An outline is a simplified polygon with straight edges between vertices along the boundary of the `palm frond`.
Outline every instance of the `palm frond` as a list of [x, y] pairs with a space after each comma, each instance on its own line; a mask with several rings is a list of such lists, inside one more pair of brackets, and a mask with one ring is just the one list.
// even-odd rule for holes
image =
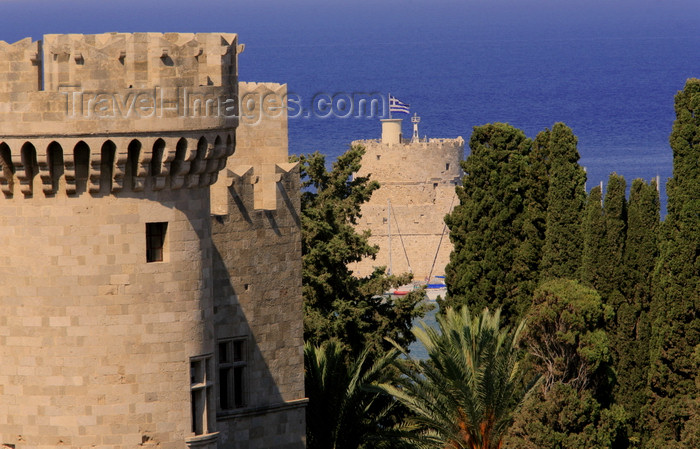
[[398, 383], [383, 383], [378, 386], [411, 411], [413, 415], [395, 430], [403, 442], [409, 442], [417, 447], [467, 449], [494, 449], [499, 447], [501, 439], [510, 424], [512, 414], [527, 392], [518, 390], [522, 376], [520, 361], [523, 355], [517, 345], [526, 323], [522, 322], [512, 330], [501, 326], [500, 309], [492, 313], [487, 308], [479, 316], [472, 316], [466, 307], [459, 310], [447, 309], [445, 314], [437, 316], [437, 329], [425, 326], [413, 329], [414, 336], [424, 345], [428, 354], [428, 360], [408, 360], [396, 364], [403, 376]]

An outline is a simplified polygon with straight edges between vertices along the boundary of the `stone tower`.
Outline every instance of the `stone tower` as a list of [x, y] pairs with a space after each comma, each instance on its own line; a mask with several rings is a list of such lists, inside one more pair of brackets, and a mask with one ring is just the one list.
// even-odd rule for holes
[[[279, 221], [275, 238], [293, 246], [299, 237], [293, 220], [298, 194], [284, 192], [290, 203], [280, 206], [273, 194], [264, 212], [257, 213], [253, 191], [235, 195], [235, 160], [238, 105], [237, 53], [241, 50], [235, 34], [112, 33], [100, 35], [46, 35], [42, 41], [0, 42], [0, 258], [0, 447], [21, 449], [76, 448], [130, 448], [303, 447], [303, 361], [301, 354], [300, 270], [293, 261], [278, 265], [277, 279], [285, 281], [267, 306], [299, 308], [280, 320], [275, 341], [269, 329], [277, 315], [244, 308], [248, 297], [223, 291], [222, 284], [244, 292], [257, 283], [247, 278], [265, 261], [243, 255], [231, 256], [225, 242], [248, 237], [247, 245], [256, 245], [255, 232], [268, 233], [269, 222]], [[260, 177], [265, 191], [295, 188], [294, 166], [277, 167], [287, 142], [279, 142], [274, 156], [265, 148], [265, 165], [255, 160], [247, 174]], [[238, 220], [245, 211], [246, 234], [239, 228], [219, 229], [221, 223]], [[268, 434], [258, 430], [263, 417], [279, 425]], [[276, 259], [269, 245], [260, 249], [258, 257]], [[286, 115], [283, 124], [274, 122], [276, 136], [286, 135]], [[244, 275], [232, 277], [241, 266], [249, 267]], [[268, 180], [267, 171], [284, 172]], [[295, 247], [283, 256], [293, 259]]]
[[366, 150], [358, 176], [370, 175], [370, 179], [380, 182], [381, 188], [375, 191], [370, 201], [362, 206], [362, 216], [358, 222], [358, 229], [371, 231], [370, 243], [378, 245], [380, 250], [375, 260], [366, 259], [349, 267], [359, 276], [370, 274], [375, 266], [385, 266], [396, 274], [412, 271], [416, 281], [425, 281], [430, 276], [443, 275], [452, 247], [443, 218], [458, 202], [455, 193], [455, 187], [462, 175], [460, 164], [464, 151], [464, 140], [460, 137], [453, 139], [416, 138], [418, 120], [414, 122], [415, 127], [413, 139], [404, 139], [401, 134], [401, 119], [382, 120], [382, 139], [353, 141], [352, 145], [362, 145]]

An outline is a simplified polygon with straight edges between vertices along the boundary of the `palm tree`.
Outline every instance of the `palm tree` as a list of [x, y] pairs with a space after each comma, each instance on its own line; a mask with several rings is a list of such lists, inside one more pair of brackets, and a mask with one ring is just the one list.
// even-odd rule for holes
[[316, 346], [307, 343], [304, 348], [306, 393], [309, 399], [307, 410], [307, 449], [354, 449], [380, 446], [380, 433], [384, 422], [393, 405], [391, 398], [378, 391], [369, 388], [371, 384], [390, 381], [397, 373], [391, 364], [400, 352], [392, 350], [371, 361], [371, 350], [365, 349], [356, 360], [350, 360], [338, 342], [330, 340]]
[[405, 376], [399, 385], [385, 383], [380, 387], [412, 412], [399, 429], [400, 438], [421, 448], [448, 449], [497, 449], [501, 447], [501, 441], [512, 420], [513, 413], [533, 386], [523, 387], [520, 363], [524, 354], [517, 346], [524, 327], [523, 321], [513, 331], [501, 326], [500, 309], [493, 313], [486, 309], [478, 316], [472, 317], [466, 306], [459, 310], [447, 309], [445, 314], [437, 317], [439, 331], [423, 325], [423, 329], [414, 328], [413, 333], [427, 349], [428, 359], [420, 361], [410, 360], [397, 363]]

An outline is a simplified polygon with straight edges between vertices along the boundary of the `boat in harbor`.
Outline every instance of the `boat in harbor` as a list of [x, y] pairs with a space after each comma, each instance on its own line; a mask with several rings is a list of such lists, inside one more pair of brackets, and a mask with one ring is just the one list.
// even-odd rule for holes
[[434, 301], [439, 297], [444, 298], [446, 294], [446, 285], [444, 282], [444, 276], [434, 276], [433, 282], [424, 283], [418, 282], [401, 286], [394, 290], [386, 293], [393, 296], [404, 296], [414, 291], [422, 288], [424, 289], [427, 300]]

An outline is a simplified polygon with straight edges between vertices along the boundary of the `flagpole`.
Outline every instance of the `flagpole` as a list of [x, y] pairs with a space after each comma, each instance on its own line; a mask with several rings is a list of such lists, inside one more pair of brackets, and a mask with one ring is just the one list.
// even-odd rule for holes
[[392, 119], [391, 110], [391, 96], [389, 92], [388, 94], [388, 103], [387, 101], [388, 109], [388, 113], [389, 119]]

